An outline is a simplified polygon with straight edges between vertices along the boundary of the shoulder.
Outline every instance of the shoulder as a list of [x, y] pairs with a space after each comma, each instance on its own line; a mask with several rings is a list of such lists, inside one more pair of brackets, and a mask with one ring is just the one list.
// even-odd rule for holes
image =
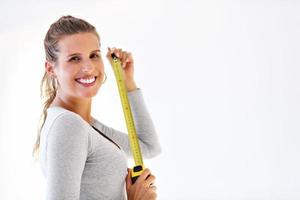
[[80, 159], [85, 160], [91, 150], [90, 145], [89, 135], [87, 125], [83, 119], [77, 114], [68, 110], [55, 108], [56, 109], [49, 109], [47, 115], [47, 127], [44, 131], [45, 135], [45, 143], [44, 141], [46, 157], [49, 162], [54, 162], [54, 163], [62, 161], [65, 162], [72, 162]]
[[76, 127], [77, 128], [85, 125], [84, 121], [78, 114], [68, 110], [61, 108], [52, 108], [47, 110], [47, 119], [45, 119], [50, 121], [51, 126], [72, 127]]
[[58, 140], [62, 142], [75, 141], [80, 141], [82, 142], [87, 141], [88, 136], [87, 131], [87, 125], [83, 119], [77, 114], [68, 110], [59, 108], [52, 108], [48, 110], [47, 115], [47, 120], [46, 118], [48, 128], [47, 135], [48, 140], [53, 140], [57, 141]]

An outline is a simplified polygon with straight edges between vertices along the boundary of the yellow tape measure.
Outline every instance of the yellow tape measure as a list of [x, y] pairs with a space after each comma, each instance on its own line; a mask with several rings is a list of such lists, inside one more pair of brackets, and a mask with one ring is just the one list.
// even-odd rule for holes
[[132, 171], [132, 182], [134, 183], [140, 175], [144, 170], [145, 168], [143, 164], [143, 161], [141, 152], [138, 139], [137, 136], [133, 118], [128, 98], [127, 93], [127, 89], [125, 85], [124, 78], [122, 73], [121, 62], [119, 58], [118, 59], [114, 53], [110, 56], [112, 56], [112, 65], [115, 76], [117, 83], [118, 88], [124, 114], [128, 132], [128, 135], [130, 143], [131, 152], [132, 152], [135, 164]]

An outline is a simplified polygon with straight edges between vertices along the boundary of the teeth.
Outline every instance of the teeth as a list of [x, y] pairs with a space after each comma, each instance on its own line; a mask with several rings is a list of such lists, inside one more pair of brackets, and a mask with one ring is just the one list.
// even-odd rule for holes
[[82, 78], [78, 79], [77, 78], [78, 82], [82, 83], [87, 84], [91, 83], [95, 81], [95, 77], [93, 77], [88, 79], [84, 79]]

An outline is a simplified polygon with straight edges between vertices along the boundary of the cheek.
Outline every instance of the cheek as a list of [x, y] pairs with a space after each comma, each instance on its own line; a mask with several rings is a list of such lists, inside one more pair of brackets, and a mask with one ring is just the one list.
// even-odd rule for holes
[[80, 70], [80, 65], [76, 64], [69, 64], [65, 66], [64, 71], [65, 75], [69, 77], [76, 76]]
[[60, 79], [62, 82], [63, 83], [72, 83], [74, 80], [75, 82], [76, 74], [78, 74], [78, 71], [76, 66], [66, 66], [64, 70], [64, 71], [61, 72], [61, 76]]
[[97, 64], [96, 67], [99, 72], [104, 72], [104, 66], [103, 61], [99, 61], [101, 62]]

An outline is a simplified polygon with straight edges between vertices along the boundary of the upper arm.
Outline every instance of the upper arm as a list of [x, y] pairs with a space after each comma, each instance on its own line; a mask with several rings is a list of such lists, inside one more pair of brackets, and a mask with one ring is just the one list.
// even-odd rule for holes
[[81, 126], [82, 122], [79, 117], [68, 113], [64, 113], [57, 117], [50, 128], [47, 138], [46, 172], [47, 176], [46, 185], [47, 198], [52, 200], [57, 199], [79, 199], [81, 178], [87, 157], [88, 151], [88, 135], [83, 125]]

